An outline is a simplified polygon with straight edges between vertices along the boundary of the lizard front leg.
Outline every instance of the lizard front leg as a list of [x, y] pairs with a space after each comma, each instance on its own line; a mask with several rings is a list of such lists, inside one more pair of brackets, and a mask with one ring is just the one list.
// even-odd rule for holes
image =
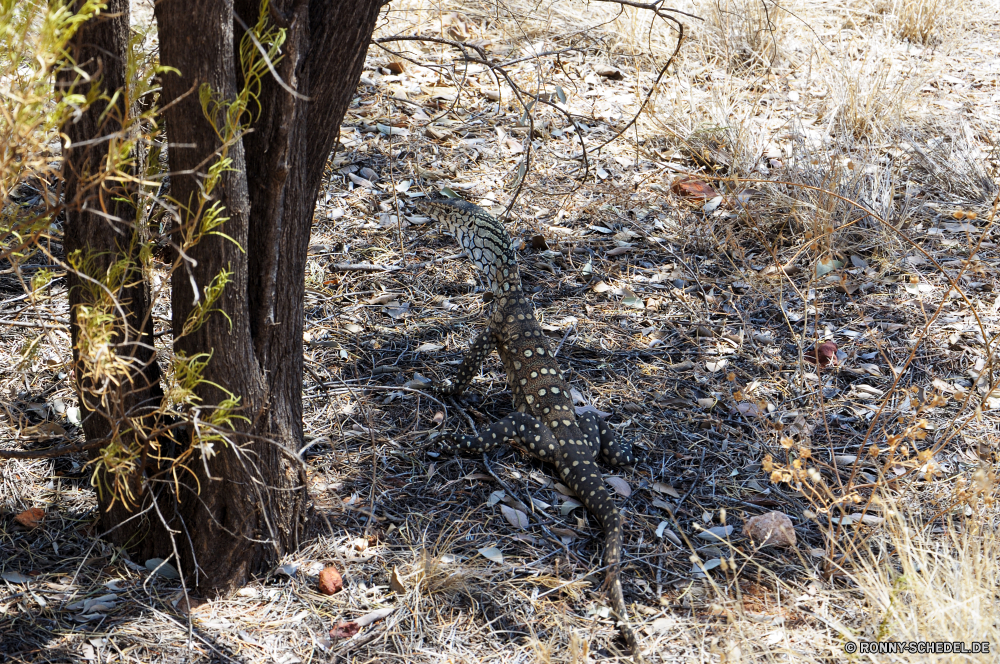
[[462, 395], [472, 380], [479, 372], [484, 361], [496, 347], [496, 340], [492, 325], [477, 336], [466, 353], [450, 386], [445, 387], [435, 386], [435, 390], [441, 395], [457, 397]]

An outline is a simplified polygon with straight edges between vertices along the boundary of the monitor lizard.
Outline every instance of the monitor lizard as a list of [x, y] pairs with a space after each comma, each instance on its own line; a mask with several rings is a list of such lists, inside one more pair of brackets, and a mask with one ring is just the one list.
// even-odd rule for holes
[[596, 461], [599, 455], [611, 466], [635, 464], [630, 443], [616, 441], [614, 434], [592, 411], [576, 417], [569, 388], [534, 313], [533, 305], [523, 292], [512, 241], [503, 224], [479, 206], [457, 199], [436, 199], [417, 202], [417, 209], [453, 232], [474, 263], [485, 273], [496, 304], [487, 329], [478, 335], [465, 356], [451, 385], [437, 390], [445, 396], [461, 396], [491, 351], [498, 350], [511, 387], [516, 411], [473, 436], [444, 435], [440, 440], [444, 451], [481, 453], [510, 440], [519, 442], [536, 458], [554, 465], [561, 480], [570, 487], [599, 522], [606, 537], [605, 566], [612, 608], [621, 632], [635, 660], [642, 662], [638, 639], [629, 622], [619, 576], [622, 542], [621, 517], [606, 487]]

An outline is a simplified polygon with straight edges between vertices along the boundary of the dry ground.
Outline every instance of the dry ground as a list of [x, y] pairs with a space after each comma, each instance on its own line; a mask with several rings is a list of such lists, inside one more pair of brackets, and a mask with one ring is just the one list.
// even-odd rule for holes
[[[510, 90], [481, 66], [463, 67], [447, 45], [396, 42], [373, 48], [319, 201], [306, 280], [306, 454], [317, 510], [316, 538], [284, 566], [233, 595], [185, 612], [177, 584], [123, 558], [91, 533], [93, 493], [82, 458], [2, 463], [0, 494], [0, 656], [12, 661], [383, 661], [586, 662], [622, 656], [600, 592], [602, 537], [592, 521], [553, 485], [550, 469], [512, 450], [472, 459], [437, 456], [427, 438], [444, 427], [468, 431], [510, 412], [510, 396], [499, 360], [492, 357], [462, 403], [436, 401], [417, 390], [422, 378], [446, 379], [486, 315], [482, 284], [453, 241], [411, 213], [410, 198], [446, 187], [501, 214], [518, 190], [507, 225], [520, 247], [522, 277], [580, 402], [610, 414], [609, 423], [635, 445], [641, 463], [611, 480], [626, 522], [624, 590], [652, 661], [847, 661], [844, 643], [869, 640], [985, 641], [1000, 650], [994, 466], [1000, 398], [992, 377], [1000, 304], [995, 230], [1000, 102], [1000, 17], [996, 3], [886, 0], [771, 5], [740, 1], [684, 5], [685, 45], [657, 87], [652, 85], [676, 43], [676, 31], [635, 9], [616, 17], [618, 5], [560, 2], [539, 5], [427, 4], [409, 0], [391, 5], [376, 36], [428, 34], [481, 45], [536, 102], [527, 176], [519, 183], [531, 129]], [[19, 449], [31, 428], [50, 420], [79, 435], [68, 419], [75, 400], [66, 381], [65, 292], [28, 308], [18, 280], [2, 276], [2, 319], [29, 325], [0, 328], [4, 446]], [[795, 548], [761, 547], [742, 533], [746, 519], [775, 509], [790, 516], [798, 540]], [[854, 655], [860, 661], [995, 661], [995, 655]], [[316, 592], [316, 574], [329, 563], [344, 572], [346, 590], [329, 598]], [[350, 639], [330, 638], [332, 626], [384, 609], [392, 610]], [[819, 369], [806, 359], [822, 339], [838, 344], [838, 365]], [[45, 509], [43, 525], [29, 531], [11, 518], [31, 506]], [[44, 335], [35, 357], [13, 369], [27, 342]], [[624, 129], [651, 89], [650, 100], [634, 125]], [[577, 116], [575, 126], [544, 99]]]

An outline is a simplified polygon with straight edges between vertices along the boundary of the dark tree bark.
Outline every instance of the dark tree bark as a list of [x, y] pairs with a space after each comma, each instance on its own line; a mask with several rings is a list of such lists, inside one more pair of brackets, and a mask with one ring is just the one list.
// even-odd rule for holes
[[[107, 138], [121, 135], [127, 112], [121, 95], [114, 106], [99, 100], [62, 127], [69, 140], [63, 151], [64, 202], [66, 207], [64, 247], [68, 257], [78, 251], [91, 259], [85, 275], [101, 282], [112, 264], [125, 258], [138, 267], [138, 248], [134, 242], [136, 208], [124, 201], [129, 193], [125, 184], [103, 178], [102, 169], [113, 141]], [[129, 359], [132, 370], [117, 398], [102, 402], [93, 395], [97, 387], [85, 377], [80, 358], [80, 329], [75, 320], [79, 307], [92, 305], [95, 299], [88, 291], [89, 280], [71, 271], [67, 274], [74, 364], [85, 435], [88, 441], [111, 440], [127, 417], [139, 417], [157, 407], [162, 396], [159, 369], [153, 351], [149, 288], [137, 271], [124, 276], [124, 286], [116, 294], [124, 316], [115, 320], [115, 353]], [[82, 26], [73, 38], [70, 54], [77, 68], [64, 67], [57, 72], [56, 83], [59, 92], [86, 91], [95, 80], [107, 99], [124, 87], [129, 31], [128, 0], [110, 0], [105, 11]], [[130, 516], [134, 507], [113, 498], [109, 492], [100, 492], [98, 498], [101, 530], [107, 530], [112, 541], [122, 545], [137, 534], [134, 528], [127, 533], [115, 527]], [[137, 497], [143, 491], [137, 474], [125, 478], [128, 492]], [[126, 432], [120, 444], [141, 448], [142, 443]], [[104, 487], [113, 484], [114, 479], [102, 473], [98, 479]], [[99, 450], [91, 450], [92, 459]]]
[[[340, 123], [355, 91], [381, 2], [377, 0], [337, 3], [320, 0], [280, 0], [271, 3], [270, 19], [288, 32], [277, 70], [284, 84], [298, 92], [294, 96], [270, 74], [264, 75], [251, 129], [226, 147], [233, 167], [224, 173], [210, 198], [225, 205], [224, 237], [210, 234], [184, 252], [172, 283], [173, 330], [180, 331], [212, 278], [227, 269], [232, 275], [215, 307], [203, 326], [175, 340], [174, 351], [185, 356], [211, 353], [198, 390], [202, 419], [229, 394], [238, 397], [240, 406], [229, 444], [214, 443], [214, 456], [203, 461], [197, 449], [176, 482], [159, 482], [129, 514], [148, 508], [143, 518], [122, 523], [127, 514], [116, 515], [115, 542], [126, 543], [137, 557], [176, 555], [183, 573], [203, 591], [222, 591], [244, 583], [248, 575], [265, 569], [298, 545], [307, 519], [308, 497], [300, 464], [293, 457], [302, 444], [301, 392], [304, 271], [313, 211], [324, 166], [337, 139]], [[231, 101], [244, 83], [239, 61], [239, 43], [246, 27], [257, 23], [260, 4], [257, 0], [159, 0], [156, 5], [161, 64], [176, 68], [182, 75], [163, 74], [161, 99], [169, 142], [171, 197], [183, 206], [197, 200], [205, 171], [224, 149], [199, 100], [199, 87], [207, 83], [216, 97]], [[92, 237], [102, 221], [79, 214], [72, 222], [81, 237]], [[106, 51], [110, 37], [96, 24], [80, 42]], [[175, 243], [184, 226], [196, 221], [183, 208], [172, 232]], [[159, 513], [176, 536], [155, 525]]]

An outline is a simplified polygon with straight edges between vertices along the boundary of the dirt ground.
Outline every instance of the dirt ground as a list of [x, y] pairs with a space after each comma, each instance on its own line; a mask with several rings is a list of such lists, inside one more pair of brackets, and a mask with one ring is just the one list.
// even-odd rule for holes
[[[625, 523], [623, 584], [647, 657], [655, 662], [995, 661], [995, 655], [846, 655], [845, 644], [869, 641], [987, 641], [1000, 650], [995, 470], [1000, 401], [992, 363], [1000, 313], [995, 219], [1000, 115], [1000, 8], [989, 2], [704, 3], [676, 5], [686, 36], [675, 58], [676, 26], [614, 3], [434, 4], [409, 0], [389, 5], [375, 37], [426, 34], [480, 46], [520, 88], [530, 119], [507, 83], [444, 44], [388, 41], [373, 47], [318, 202], [306, 278], [305, 456], [316, 509], [315, 537], [282, 566], [229, 597], [186, 607], [177, 583], [114, 551], [92, 533], [94, 496], [84, 458], [0, 462], [0, 657], [13, 662], [522, 662], [580, 662], [625, 659], [601, 590], [602, 532], [544, 466], [513, 449], [473, 458], [436, 454], [432, 433], [480, 428], [512, 410], [500, 358], [489, 358], [463, 401], [439, 400], [418, 389], [427, 380], [447, 380], [490, 311], [480, 277], [450, 237], [413, 212], [411, 199], [448, 189], [502, 216], [518, 246], [522, 279], [580, 407], [595, 407], [637, 451], [636, 468], [607, 474]], [[48, 422], [75, 438], [64, 289], [29, 307], [18, 279], [0, 274], [1, 445], [18, 450]], [[774, 511], [787, 515], [795, 546], [764, 546], [744, 529], [748, 519]], [[346, 589], [329, 597], [316, 589], [319, 571], [330, 564], [342, 572]], [[30, 529], [12, 518], [33, 506], [45, 510], [42, 525]], [[157, 303], [158, 330], [169, 329], [169, 293]], [[27, 343], [42, 337], [33, 358], [19, 363]], [[342, 624], [361, 619], [361, 631], [349, 636]]]

